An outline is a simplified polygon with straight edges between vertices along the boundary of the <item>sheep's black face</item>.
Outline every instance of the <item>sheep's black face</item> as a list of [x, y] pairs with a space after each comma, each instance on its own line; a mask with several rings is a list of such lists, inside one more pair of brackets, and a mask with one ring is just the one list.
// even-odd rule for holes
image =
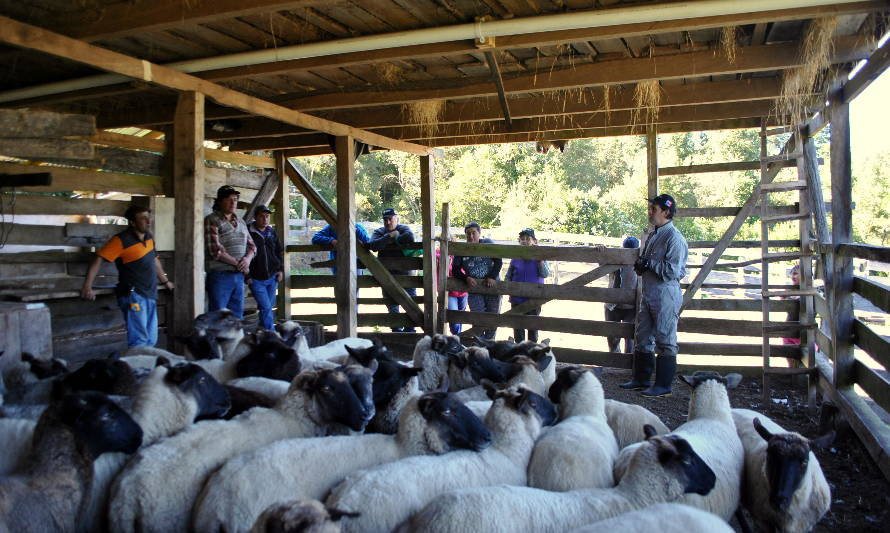
[[437, 334], [433, 336], [431, 344], [431, 349], [443, 355], [456, 354], [466, 349], [466, 347], [461, 344], [459, 337]]
[[373, 417], [375, 413], [372, 388], [372, 374], [376, 370], [377, 362], [375, 361], [370, 369], [356, 365], [342, 366], [335, 369], [327, 369], [319, 371], [309, 388], [315, 399], [323, 420], [344, 425], [355, 431], [362, 431]]
[[47, 360], [40, 359], [35, 357], [29, 353], [26, 352], [21, 354], [21, 360], [28, 363], [31, 371], [38, 379], [44, 379], [68, 373], [68, 369], [64, 361], [54, 358]]
[[525, 413], [534, 412], [540, 419], [543, 426], [553, 425], [557, 421], [558, 415], [557, 410], [553, 403], [544, 397], [524, 388], [520, 388], [518, 396], [513, 399], [514, 407], [519, 411]]
[[282, 380], [290, 381], [300, 372], [301, 364], [295, 350], [289, 346], [273, 332], [262, 332], [257, 335], [257, 342], [253, 347], [248, 355], [242, 358], [236, 365], [236, 374], [240, 377], [256, 376]]
[[164, 379], [168, 383], [191, 395], [196, 399], [198, 406], [198, 411], [196, 419], [220, 418], [226, 415], [231, 406], [229, 394], [223, 385], [198, 365], [189, 363], [170, 367]]
[[293, 321], [287, 321], [275, 325], [275, 330], [279, 333], [286, 345], [293, 347], [300, 337], [304, 336], [302, 328], [299, 324]]
[[437, 431], [440, 439], [444, 442], [447, 450], [462, 449], [470, 449], [476, 451], [480, 451], [488, 447], [491, 443], [492, 438], [489, 430], [477, 416], [451, 394], [440, 392], [431, 392], [423, 395], [418, 401], [418, 407], [421, 414]]
[[422, 368], [408, 367], [392, 361], [384, 360], [379, 360], [377, 369], [373, 377], [373, 401], [377, 412], [382, 411], [389, 404], [399, 391], [403, 389], [411, 379], [422, 371]]
[[740, 383], [742, 376], [736, 373], [731, 373], [724, 376], [714, 371], [697, 371], [691, 376], [680, 375], [679, 378], [694, 390], [704, 383], [710, 380], [716, 381], [722, 384], [728, 389], [734, 388]]
[[807, 470], [809, 458], [810, 448], [807, 441], [793, 434], [774, 434], [767, 444], [766, 471], [769, 487], [769, 502], [777, 511], [783, 511], [787, 509]]
[[705, 496], [714, 488], [716, 481], [716, 474], [693, 449], [687, 440], [675, 435], [670, 435], [666, 437], [650, 436], [648, 440], [654, 443], [658, 450], [658, 459], [665, 470], [674, 473], [684, 486], [684, 492], [688, 494], [693, 493]]
[[363, 366], [370, 366], [371, 362], [375, 360], [382, 361], [393, 361], [391, 354], [386, 346], [384, 346], [378, 339], [372, 346], [365, 348], [353, 348], [349, 346], [344, 346], [349, 356]]
[[233, 312], [227, 309], [222, 309], [198, 315], [195, 319], [193, 327], [198, 330], [212, 333], [211, 337], [231, 339], [239, 338], [243, 331], [243, 322]]
[[497, 359], [503, 361], [507, 361], [513, 356], [519, 353], [524, 353], [524, 351], [517, 343], [510, 341], [493, 341], [477, 336], [474, 338], [478, 344], [486, 348], [491, 358]]
[[197, 330], [187, 337], [177, 336], [175, 339], [185, 345], [191, 355], [196, 359], [218, 359], [222, 358], [222, 350], [218, 342], [215, 337], [207, 333], [206, 330]]
[[126, 412], [101, 393], [90, 391], [83, 391], [66, 395], [62, 399], [61, 421], [72, 428], [79, 441], [83, 443], [94, 457], [107, 452], [115, 452], [134, 453], [142, 443], [142, 429]]
[[563, 394], [574, 386], [585, 370], [575, 366], [562, 368], [557, 373], [556, 379], [548, 392], [548, 397], [551, 402], [556, 403], [560, 403]]
[[128, 395], [132, 393], [132, 389], [135, 384], [135, 376], [131, 367], [125, 363], [113, 358], [87, 360], [82, 367], [62, 378], [62, 387], [66, 390], [90, 390], [102, 392], [108, 394]]
[[489, 357], [487, 353], [481, 350], [471, 348], [467, 350], [467, 362], [472, 378], [477, 382], [481, 382], [482, 379], [487, 379], [496, 383], [506, 382], [509, 376], [511, 369], [511, 365], [493, 358]]

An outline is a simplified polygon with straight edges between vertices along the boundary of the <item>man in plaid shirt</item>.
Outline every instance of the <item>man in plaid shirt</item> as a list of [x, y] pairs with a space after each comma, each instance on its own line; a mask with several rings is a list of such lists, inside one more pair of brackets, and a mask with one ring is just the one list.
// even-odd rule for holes
[[244, 286], [244, 275], [248, 273], [250, 263], [256, 253], [256, 246], [249, 234], [246, 224], [235, 212], [240, 195], [239, 191], [228, 185], [223, 185], [218, 190], [212, 213], [204, 219], [206, 251], [205, 265], [206, 277], [206, 286], [209, 302], [209, 311], [225, 308], [230, 310], [239, 318], [243, 317]]

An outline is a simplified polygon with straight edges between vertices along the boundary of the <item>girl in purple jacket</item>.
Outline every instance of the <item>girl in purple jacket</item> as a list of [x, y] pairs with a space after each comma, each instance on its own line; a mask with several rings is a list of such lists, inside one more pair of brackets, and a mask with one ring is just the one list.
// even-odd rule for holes
[[[505, 277], [506, 281], [533, 283], [542, 284], [550, 273], [548, 262], [543, 260], [512, 259]], [[525, 228], [519, 234], [519, 243], [524, 246], [537, 246], [537, 241], [534, 230], [530, 228]], [[514, 342], [520, 342], [526, 339], [525, 329], [514, 329]], [[512, 308], [525, 302], [529, 299], [510, 295], [509, 300]], [[538, 330], [528, 330], [528, 340], [538, 342]], [[538, 307], [524, 314], [536, 316], [540, 315], [541, 307]]]

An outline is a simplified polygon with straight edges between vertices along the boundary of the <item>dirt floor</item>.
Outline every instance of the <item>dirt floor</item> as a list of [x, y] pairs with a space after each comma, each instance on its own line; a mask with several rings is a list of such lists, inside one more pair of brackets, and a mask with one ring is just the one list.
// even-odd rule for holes
[[[831, 509], [813, 531], [818, 532], [887, 532], [890, 527], [890, 486], [853, 432], [842, 432], [830, 449], [815, 451], [833, 493]], [[791, 377], [774, 377], [772, 381], [772, 402], [764, 409], [762, 405], [760, 380], [745, 378], [737, 389], [730, 391], [730, 402], [733, 407], [746, 408], [762, 412], [786, 429], [796, 431], [810, 438], [815, 437], [819, 431], [819, 415], [808, 416], [806, 412], [806, 388], [791, 387]], [[674, 385], [674, 393], [671, 397], [655, 400], [645, 399], [637, 392], [621, 390], [618, 384], [629, 379], [630, 371], [604, 368], [602, 380], [607, 398], [643, 405], [659, 416], [672, 429], [683, 423], [688, 409], [690, 389], [678, 381]]]

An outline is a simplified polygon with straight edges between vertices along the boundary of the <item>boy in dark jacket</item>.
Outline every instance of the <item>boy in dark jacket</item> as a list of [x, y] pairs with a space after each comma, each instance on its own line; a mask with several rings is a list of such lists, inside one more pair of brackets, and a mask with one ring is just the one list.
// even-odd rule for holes
[[273, 329], [273, 308], [276, 298], [276, 290], [284, 275], [283, 260], [283, 249], [275, 230], [269, 223], [271, 212], [265, 205], [258, 205], [256, 211], [256, 219], [247, 227], [256, 247], [256, 256], [250, 264], [249, 273], [245, 280], [257, 303], [260, 327], [269, 330]]

